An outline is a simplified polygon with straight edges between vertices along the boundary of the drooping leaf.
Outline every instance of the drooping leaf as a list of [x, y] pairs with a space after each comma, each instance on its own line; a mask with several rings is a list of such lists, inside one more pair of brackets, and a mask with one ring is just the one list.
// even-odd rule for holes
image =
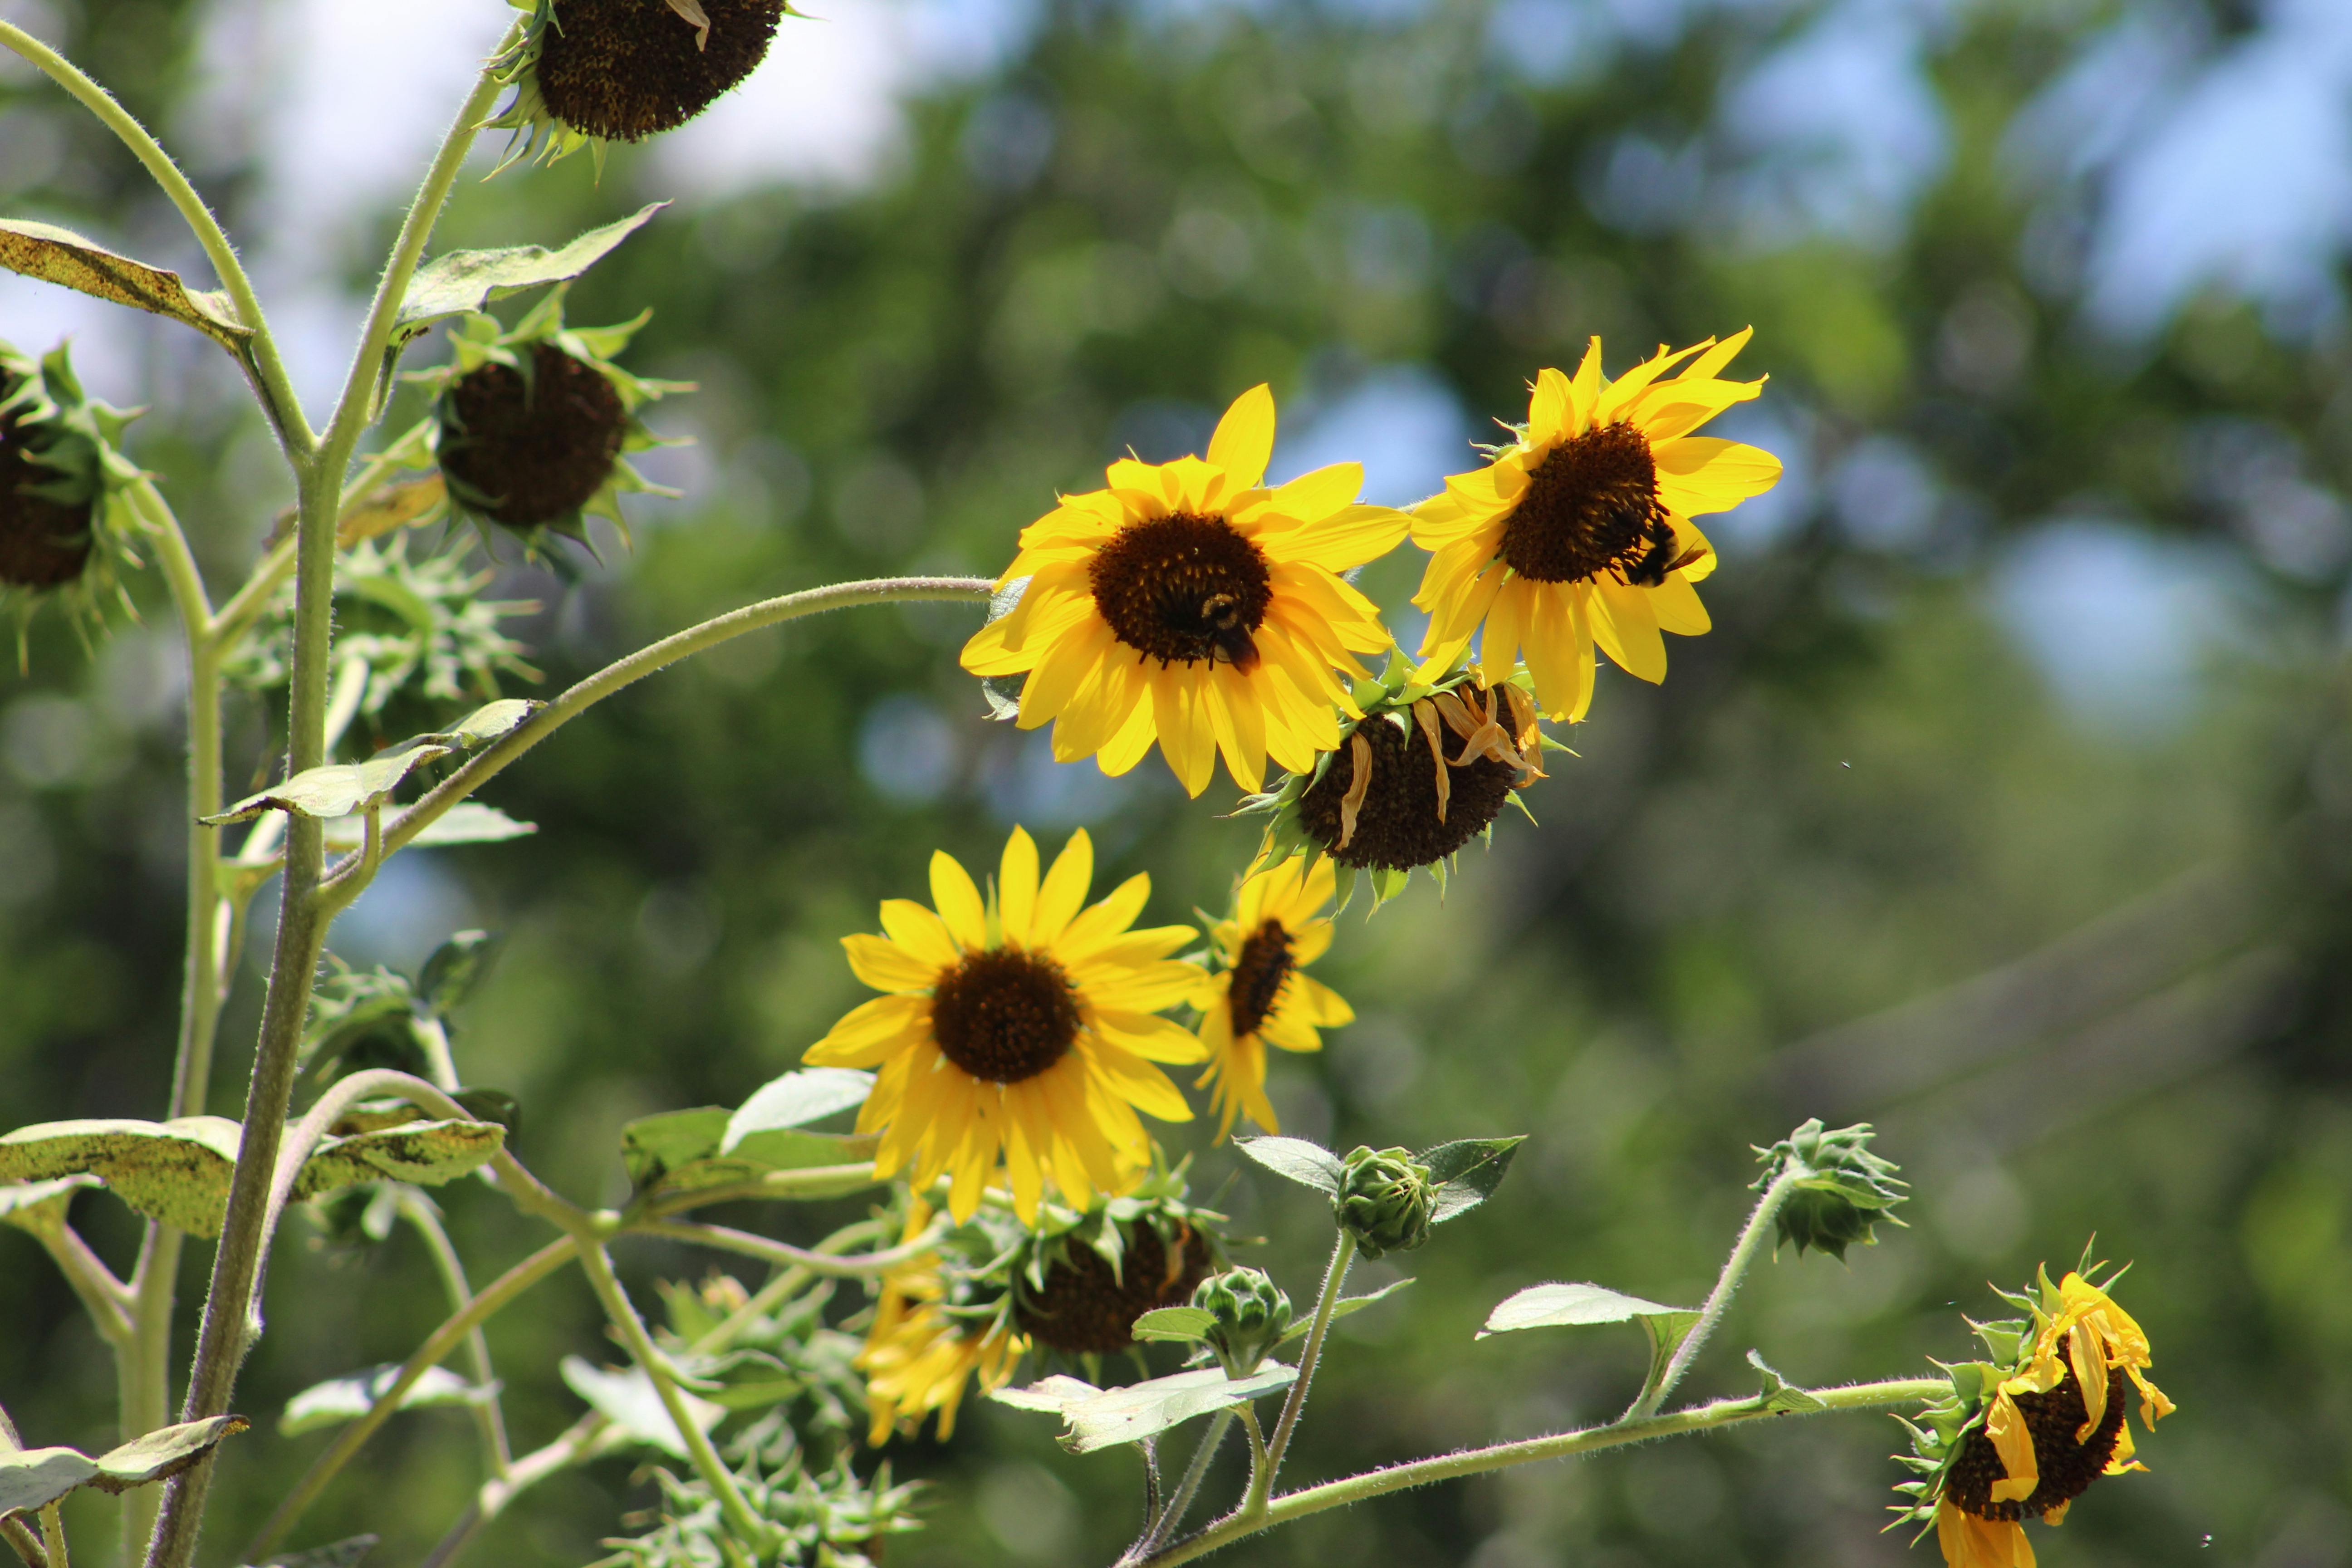
[[103, 1490], [115, 1493], [171, 1478], [188, 1468], [225, 1438], [247, 1431], [250, 1423], [242, 1415], [229, 1415], [160, 1428], [99, 1457], [91, 1484]]
[[499, 699], [484, 705], [459, 721], [451, 730], [416, 739], [428, 739], [462, 749], [471, 749], [499, 738], [521, 725], [547, 704], [533, 699]]
[[1099, 1391], [1076, 1378], [1052, 1377], [1025, 1389], [1000, 1391], [991, 1397], [1016, 1406], [1060, 1415], [1066, 1428], [1057, 1440], [1072, 1453], [1087, 1453], [1116, 1445], [1139, 1442], [1192, 1418], [1280, 1391], [1297, 1379], [1296, 1367], [1273, 1363], [1244, 1379], [1232, 1379], [1217, 1367], [1181, 1373], [1120, 1388]]
[[90, 1120], [37, 1124], [0, 1136], [0, 1181], [43, 1182], [86, 1173], [104, 1182], [124, 1203], [144, 1216], [207, 1238], [218, 1234], [239, 1140], [238, 1124], [225, 1118], [202, 1116], [160, 1123], [123, 1120]]
[[293, 1196], [302, 1201], [345, 1187], [388, 1179], [421, 1185], [442, 1185], [485, 1164], [503, 1146], [507, 1129], [494, 1121], [438, 1120], [414, 1121], [321, 1141], [296, 1180]]
[[771, 1131], [799, 1128], [824, 1117], [862, 1105], [872, 1090], [875, 1074], [856, 1069], [819, 1068], [788, 1072], [755, 1091], [729, 1119], [718, 1152], [730, 1154], [751, 1135]]
[[1815, 1414], [1828, 1408], [1825, 1403], [1809, 1393], [1790, 1384], [1765, 1362], [1757, 1351], [1750, 1349], [1747, 1353], [1747, 1360], [1761, 1375], [1762, 1388], [1753, 1404], [1758, 1408], [1775, 1415]]
[[1435, 1146], [1416, 1157], [1430, 1167], [1430, 1180], [1438, 1187], [1431, 1223], [1442, 1223], [1469, 1211], [1490, 1197], [1498, 1186], [1525, 1136], [1498, 1139], [1465, 1140]]
[[[389, 1363], [313, 1385], [289, 1399], [278, 1421], [279, 1435], [289, 1436], [348, 1422], [364, 1415], [395, 1382], [401, 1367]], [[399, 1409], [485, 1405], [497, 1395], [497, 1387], [476, 1385], [445, 1367], [429, 1367], [401, 1398]]]
[[0, 1454], [0, 1516], [41, 1509], [96, 1478], [97, 1465], [77, 1451], [68, 1447], [48, 1447]]
[[1132, 1326], [1132, 1337], [1139, 1341], [1160, 1342], [1194, 1342], [1204, 1339], [1216, 1323], [1215, 1314], [1204, 1309], [1187, 1306], [1176, 1306], [1147, 1311], [1137, 1318]]
[[41, 1237], [53, 1237], [61, 1234], [66, 1225], [68, 1208], [75, 1193], [104, 1184], [96, 1177], [87, 1173], [76, 1173], [50, 1181], [0, 1186], [0, 1221]]
[[[408, 843], [411, 847], [500, 842], [536, 833], [537, 825], [515, 819], [495, 807], [470, 801], [458, 803], [419, 831]], [[324, 831], [326, 847], [331, 851], [347, 852], [362, 847], [364, 826], [355, 818], [344, 818], [331, 822]]]
[[1278, 1174], [1331, 1195], [1339, 1193], [1346, 1169], [1338, 1156], [1306, 1140], [1277, 1136], [1235, 1138], [1234, 1146], [1249, 1158]]
[[1544, 1283], [1519, 1290], [1493, 1310], [1477, 1337], [1537, 1327], [1574, 1326], [1633, 1321], [1645, 1318], [1686, 1315], [1685, 1310], [1670, 1307], [1588, 1283]]
[[[609, 1370], [599, 1368], [578, 1356], [566, 1356], [560, 1364], [561, 1377], [576, 1394], [625, 1435], [682, 1459], [688, 1458], [686, 1442], [643, 1369]], [[724, 1407], [681, 1390], [681, 1397], [690, 1418], [706, 1432], [727, 1414]]]
[[100, 299], [177, 320], [198, 330], [241, 358], [253, 331], [238, 321], [234, 306], [224, 293], [188, 289], [178, 274], [118, 255], [71, 231], [47, 225], [19, 220], [0, 220], [0, 266], [20, 274], [55, 283]]
[[656, 203], [629, 216], [589, 231], [557, 249], [536, 246], [450, 252], [435, 258], [416, 270], [396, 317], [395, 342], [406, 342], [443, 318], [481, 310], [489, 301], [528, 289], [577, 278], [610, 252], [667, 204]]
[[[1335, 1321], [1376, 1304], [1414, 1282], [1411, 1278], [1398, 1279], [1377, 1290], [1360, 1296], [1344, 1298], [1334, 1304], [1330, 1318]], [[1303, 1318], [1293, 1322], [1276, 1344], [1287, 1343], [1308, 1333], [1312, 1326], [1312, 1318]]]
[[451, 754], [455, 747], [427, 742], [396, 747], [362, 763], [328, 764], [302, 771], [274, 788], [247, 797], [223, 812], [201, 818], [202, 825], [218, 826], [247, 821], [274, 810], [319, 818], [342, 817], [382, 804], [417, 764]]
[[877, 1141], [871, 1137], [838, 1136], [782, 1128], [749, 1133], [728, 1153], [719, 1152], [734, 1114], [724, 1108], [713, 1107], [657, 1114], [633, 1121], [623, 1128], [623, 1157], [634, 1188], [642, 1195], [685, 1193], [754, 1181], [772, 1172], [853, 1163], [870, 1159]]

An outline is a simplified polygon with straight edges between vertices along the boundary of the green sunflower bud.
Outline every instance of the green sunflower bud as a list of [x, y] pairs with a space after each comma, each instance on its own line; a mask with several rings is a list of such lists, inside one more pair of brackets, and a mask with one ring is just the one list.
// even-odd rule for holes
[[1190, 1305], [1213, 1313], [1216, 1321], [1206, 1340], [1232, 1365], [1253, 1368], [1279, 1340], [1293, 1320], [1293, 1308], [1286, 1295], [1262, 1271], [1244, 1265], [1210, 1277], [1194, 1288]]
[[1867, 1123], [1826, 1132], [1819, 1118], [1795, 1128], [1790, 1137], [1769, 1148], [1756, 1148], [1765, 1172], [1751, 1186], [1760, 1193], [1790, 1174], [1795, 1179], [1777, 1215], [1779, 1241], [1792, 1243], [1801, 1254], [1811, 1246], [1843, 1259], [1848, 1245], [1875, 1245], [1874, 1224], [1881, 1219], [1901, 1226], [1890, 1211], [1906, 1198], [1906, 1184], [1895, 1178], [1899, 1166], [1869, 1152], [1873, 1131]]
[[1332, 1203], [1339, 1224], [1354, 1237], [1363, 1257], [1376, 1259], [1387, 1252], [1415, 1249], [1427, 1239], [1433, 1219], [1435, 1194], [1428, 1165], [1417, 1163], [1403, 1147], [1377, 1151], [1360, 1146], [1345, 1158], [1343, 1179]]

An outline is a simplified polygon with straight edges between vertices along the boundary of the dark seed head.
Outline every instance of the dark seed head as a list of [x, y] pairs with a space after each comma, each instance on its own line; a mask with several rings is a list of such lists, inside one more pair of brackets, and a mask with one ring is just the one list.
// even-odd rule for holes
[[2035, 1491], [2021, 1500], [1994, 1501], [1991, 1486], [2008, 1474], [1990, 1438], [1980, 1429], [1969, 1431], [1946, 1480], [1946, 1495], [1962, 1510], [1992, 1521], [2013, 1521], [2042, 1515], [2081, 1495], [2104, 1472], [2115, 1450], [2126, 1415], [2125, 1373], [2121, 1368], [2109, 1369], [2106, 1407], [2102, 1420], [2086, 1440], [2078, 1444], [2074, 1436], [2087, 1418], [2087, 1405], [2067, 1356], [2068, 1336], [2061, 1338], [2057, 1349], [2061, 1364], [2067, 1368], [2063, 1381], [2047, 1393], [2013, 1395], [2032, 1440], [2039, 1478]]
[[[68, 504], [30, 493], [33, 488], [54, 482], [59, 477], [53, 469], [33, 461], [16, 412], [0, 415], [0, 584], [43, 591], [61, 586], [79, 578], [88, 565], [93, 547], [91, 532], [95, 502]], [[12, 389], [0, 384], [0, 394]]]
[[1629, 424], [1619, 422], [1590, 428], [1556, 447], [1530, 474], [1530, 483], [1506, 525], [1499, 554], [1520, 576], [1549, 583], [1581, 581], [1612, 572], [1622, 581], [1654, 584], [1663, 581], [1674, 547], [1673, 530], [1657, 495], [1655, 463], [1646, 437]]
[[560, 519], [588, 502], [611, 475], [626, 434], [629, 416], [619, 395], [604, 374], [548, 343], [533, 344], [530, 378], [504, 364], [487, 363], [459, 379], [450, 389], [445, 405], [439, 459], [446, 473], [472, 493], [484, 512], [499, 522], [524, 529]]
[[1295, 967], [1291, 957], [1293, 939], [1279, 921], [1268, 919], [1246, 938], [1232, 970], [1228, 996], [1233, 1033], [1238, 1038], [1255, 1033], [1274, 1011], [1282, 987]]
[[973, 1078], [1003, 1084], [1022, 1082], [1050, 1068], [1073, 1047], [1082, 1024], [1076, 994], [1062, 968], [1048, 956], [1010, 946], [968, 954], [938, 982], [932, 996], [932, 1031], [944, 1056]]
[[1181, 513], [1127, 525], [1097, 552], [1089, 566], [1090, 584], [1098, 611], [1120, 642], [1161, 664], [1223, 661], [1247, 670], [1258, 658], [1254, 638], [1272, 600], [1271, 578], [1264, 554], [1222, 518]]
[[1213, 1259], [1204, 1237], [1198, 1230], [1186, 1226], [1172, 1249], [1150, 1223], [1137, 1223], [1124, 1229], [1126, 1247], [1118, 1273], [1092, 1247], [1074, 1243], [1046, 1273], [1043, 1290], [1020, 1296], [1015, 1314], [1020, 1329], [1046, 1346], [1067, 1354], [1110, 1354], [1133, 1349], [1132, 1326], [1144, 1311], [1188, 1303], [1196, 1286], [1213, 1271]]
[[536, 74], [540, 92], [550, 112], [573, 130], [609, 140], [634, 142], [682, 125], [746, 78], [763, 59], [784, 9], [782, 0], [702, 0], [711, 27], [698, 47], [696, 28], [663, 0], [559, 0], [541, 38]]
[[1307, 835], [1341, 866], [1405, 870], [1434, 863], [1462, 847], [1499, 816], [1519, 774], [1513, 766], [1486, 755], [1473, 756], [1465, 765], [1449, 768], [1449, 800], [1444, 821], [1439, 821], [1433, 758], [1418, 731], [1410, 740], [1384, 717], [1361, 721], [1354, 731], [1370, 743], [1371, 777], [1358, 811], [1354, 834], [1344, 847], [1339, 847], [1343, 826], [1342, 804], [1354, 781], [1355, 748], [1345, 739], [1320, 779], [1307, 789], [1299, 802], [1300, 821]]

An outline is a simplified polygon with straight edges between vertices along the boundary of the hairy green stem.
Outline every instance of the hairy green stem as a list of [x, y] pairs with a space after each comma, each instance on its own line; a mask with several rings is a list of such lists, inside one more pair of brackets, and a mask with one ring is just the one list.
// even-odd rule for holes
[[880, 1273], [917, 1259], [938, 1242], [945, 1227], [934, 1226], [914, 1240], [883, 1251], [849, 1257], [834, 1257], [727, 1227], [695, 1223], [655, 1220], [629, 1224], [623, 1233], [691, 1243], [756, 1258], [782, 1268], [801, 1268], [816, 1277], [856, 1278]]
[[69, 1568], [70, 1559], [63, 1529], [59, 1504], [54, 1500], [39, 1509], [42, 1545], [48, 1563], [55, 1568]]
[[402, 1365], [399, 1372], [362, 1416], [346, 1426], [278, 1507], [240, 1561], [263, 1562], [335, 1476], [397, 1409], [409, 1391], [425, 1372], [446, 1359], [481, 1324], [577, 1256], [573, 1241], [568, 1237], [550, 1242], [472, 1296], [466, 1308], [444, 1321]]
[[1321, 1354], [1333, 1312], [1356, 1247], [1354, 1236], [1343, 1227], [1339, 1234], [1298, 1365], [1298, 1375], [1291, 1386], [1261, 1465], [1255, 1466], [1249, 1491], [1240, 1511], [1245, 1515], [1263, 1511], [1303, 1408]]
[[752, 1180], [675, 1194], [658, 1194], [625, 1216], [632, 1226], [713, 1204], [747, 1200], [806, 1201], [839, 1196], [881, 1184], [870, 1161], [854, 1163], [774, 1172]]
[[26, 1568], [47, 1568], [48, 1559], [37, 1534], [25, 1523], [20, 1514], [12, 1514], [0, 1519], [0, 1541], [5, 1539]]
[[751, 1510], [735, 1479], [687, 1406], [667, 1362], [651, 1338], [635, 1307], [614, 1273], [603, 1246], [583, 1240], [575, 1247], [584, 1271], [629, 1352], [646, 1375], [680, 1436], [698, 1473], [717, 1497], [722, 1513], [737, 1540], [764, 1557], [772, 1531]]
[[0, 21], [0, 44], [34, 64], [77, 99], [133, 153], [182, 216], [205, 252], [231, 300], [241, 324], [251, 331], [247, 353], [239, 355], [255, 391], [289, 455], [298, 459], [307, 457], [317, 441], [301, 412], [252, 285], [229, 239], [193, 184], [152, 134], [104, 89], [56, 51], [16, 26]]
[[579, 713], [624, 688], [677, 661], [761, 627], [854, 605], [897, 603], [989, 600], [994, 585], [983, 578], [917, 578], [871, 580], [837, 584], [772, 598], [712, 618], [646, 647], [573, 685], [524, 723], [477, 755], [399, 816], [386, 830], [384, 850], [387, 855], [407, 844], [415, 835]]
[[[1180, 1527], [1207, 1474], [1215, 1454], [1234, 1421], [1234, 1412], [1230, 1408], [1217, 1411], [1207, 1432], [1200, 1441], [1177, 1488], [1139, 1546], [1140, 1555], [1155, 1550]], [[1253, 1457], [1263, 1453], [1262, 1438], [1253, 1436]], [[1255, 1426], [1254, 1412], [1250, 1412], [1253, 1430]]]
[[[494, 1365], [483, 1329], [478, 1323], [467, 1334], [467, 1349], [479, 1398], [468, 1404], [483, 1447], [485, 1473], [493, 1479], [507, 1476], [512, 1460]], [[453, 1315], [465, 1313], [474, 1297], [461, 1259], [443, 1226], [436, 1207], [415, 1189], [401, 1188], [396, 1199], [399, 1213], [424, 1242], [442, 1281]]]
[[41, 1234], [38, 1237], [83, 1305], [100, 1336], [114, 1350], [119, 1361], [131, 1351], [135, 1342], [130, 1290], [69, 1226], [62, 1226], [53, 1234]]
[[1672, 1392], [1719, 1322], [1765, 1238], [1771, 1234], [1778, 1215], [1801, 1173], [1788, 1172], [1772, 1182], [1755, 1206], [1701, 1311], [1700, 1318], [1677, 1348], [1657, 1382], [1643, 1392], [1627, 1414], [1630, 1418], [1654, 1415]]
[[[1791, 1413], [1766, 1409], [1759, 1397], [1721, 1401], [1659, 1415], [1623, 1419], [1603, 1426], [1496, 1445], [1398, 1465], [1306, 1489], [1274, 1499], [1263, 1515], [1255, 1518], [1234, 1516], [1152, 1555], [1139, 1568], [1174, 1568], [1258, 1531], [1402, 1489], [1545, 1459], [1569, 1458], [1663, 1437], [1698, 1433], [1763, 1420], [1787, 1419]], [[1932, 1399], [1950, 1390], [1947, 1379], [1897, 1379], [1806, 1391], [1821, 1405], [1820, 1413], [1872, 1410]]]

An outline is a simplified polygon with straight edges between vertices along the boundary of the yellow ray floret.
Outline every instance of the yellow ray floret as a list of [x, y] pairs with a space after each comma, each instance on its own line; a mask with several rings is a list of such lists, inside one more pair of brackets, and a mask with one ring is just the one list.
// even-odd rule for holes
[[1691, 434], [1717, 412], [1759, 395], [1763, 382], [1734, 383], [1718, 375], [1751, 335], [1748, 331], [1655, 356], [1613, 382], [1602, 376], [1601, 340], [1595, 337], [1573, 378], [1549, 367], [1538, 375], [1521, 437], [1484, 468], [1447, 479], [1445, 490], [1413, 509], [1412, 540], [1433, 554], [1413, 602], [1432, 617], [1420, 651], [1424, 668], [1446, 669], [1484, 627], [1480, 667], [1506, 676], [1524, 652], [1542, 709], [1554, 719], [1581, 719], [1591, 697], [1596, 645], [1623, 669], [1651, 683], [1663, 679], [1667, 663], [1661, 632], [1698, 636], [1712, 624], [1693, 586], [1715, 568], [1715, 552], [1692, 518], [1727, 510], [1771, 488], [1781, 473], [1780, 460], [1755, 447]]
[[[1005, 1321], [970, 1321], [950, 1314], [941, 1306], [942, 1288], [934, 1258], [927, 1258], [895, 1270], [886, 1278], [873, 1323], [855, 1364], [865, 1373], [871, 1422], [868, 1443], [879, 1447], [896, 1429], [912, 1436], [929, 1415], [938, 1415], [937, 1436], [950, 1436], [965, 1388], [976, 1377], [983, 1395], [1009, 1381], [1028, 1344]], [[911, 1240], [929, 1222], [929, 1208], [918, 1198], [910, 1215], [905, 1237]]]
[[949, 1209], [959, 1225], [970, 1217], [1001, 1163], [1021, 1218], [1033, 1224], [1048, 1179], [1074, 1208], [1125, 1190], [1151, 1157], [1138, 1110], [1171, 1122], [1192, 1115], [1177, 1087], [1152, 1063], [1195, 1063], [1203, 1050], [1192, 1033], [1157, 1014], [1191, 997], [1200, 971], [1169, 957], [1195, 935], [1189, 925], [1129, 930], [1149, 897], [1149, 877], [1138, 874], [1100, 902], [1083, 909], [1094, 870], [1090, 839], [1078, 830], [1042, 879], [1034, 840], [1015, 826], [1003, 851], [996, 887], [987, 900], [961, 864], [941, 851], [930, 862], [933, 909], [905, 899], [882, 903], [883, 934], [844, 938], [853, 970], [864, 984], [887, 994], [852, 1011], [803, 1056], [809, 1064], [879, 1069], [857, 1131], [880, 1134], [876, 1174], [884, 1180], [905, 1169], [917, 1190], [950, 1175]]
[[1948, 1568], [2036, 1568], [2035, 1552], [2021, 1524], [2015, 1521], [1986, 1520], [1961, 1510], [1947, 1499], [1937, 1506], [1936, 1521], [1938, 1543]]
[[1205, 456], [1154, 465], [1128, 459], [1109, 465], [1105, 489], [1064, 498], [1057, 509], [1026, 528], [998, 587], [1026, 578], [1018, 606], [981, 630], [962, 650], [963, 668], [981, 676], [1026, 675], [1017, 721], [1025, 730], [1054, 722], [1053, 752], [1064, 762], [1092, 756], [1113, 776], [1130, 770], [1154, 742], [1190, 795], [1206, 788], [1220, 752], [1234, 780], [1253, 792], [1262, 787], [1267, 757], [1297, 773], [1339, 743], [1333, 707], [1356, 712], [1336, 669], [1367, 676], [1356, 656], [1390, 646], [1374, 605], [1339, 575], [1398, 546], [1408, 526], [1402, 512], [1355, 503], [1363, 480], [1360, 464], [1334, 464], [1270, 489], [1263, 484], [1275, 437], [1275, 401], [1263, 384], [1239, 396], [1219, 424]]
[[1193, 1003], [1202, 1014], [1200, 1032], [1210, 1063], [1196, 1087], [1214, 1085], [1213, 1102], [1221, 1116], [1219, 1139], [1226, 1137], [1240, 1111], [1269, 1132], [1280, 1131], [1265, 1090], [1267, 1045], [1302, 1053], [1320, 1049], [1319, 1028], [1346, 1025], [1355, 1017], [1349, 1005], [1329, 988], [1302, 972], [1328, 949], [1333, 922], [1317, 916], [1335, 895], [1335, 864], [1327, 857], [1315, 857], [1311, 871], [1305, 858], [1291, 858], [1249, 877], [1239, 889], [1234, 918], [1216, 923], [1210, 932], [1223, 968], [1199, 980]]

